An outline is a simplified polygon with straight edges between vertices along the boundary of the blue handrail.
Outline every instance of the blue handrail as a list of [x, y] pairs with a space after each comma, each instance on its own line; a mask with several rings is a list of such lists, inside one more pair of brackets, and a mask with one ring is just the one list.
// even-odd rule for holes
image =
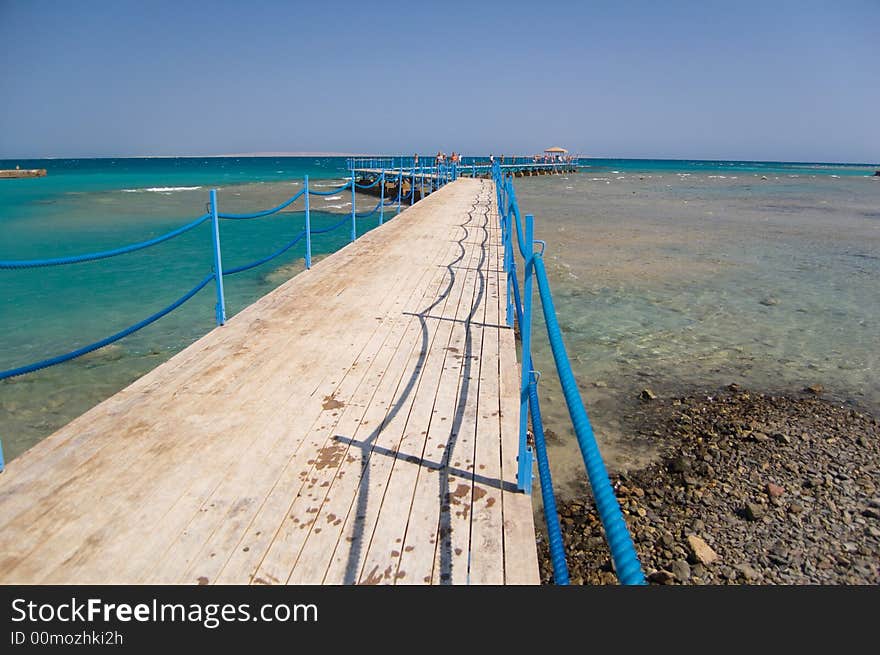
[[[563, 552], [560, 556], [561, 540], [554, 499], [548, 503], [548, 487], [552, 487], [536, 388], [536, 375], [531, 366], [531, 349], [532, 279], [537, 285], [545, 324], [555, 364], [597, 508], [605, 533], [618, 579], [624, 584], [646, 584], [642, 567], [615, 495], [578, 388], [563, 341], [543, 260], [544, 243], [533, 238], [533, 218], [527, 214], [525, 232], [522, 228], [519, 209], [511, 177], [503, 173], [499, 162], [494, 162], [493, 171], [501, 225], [504, 254], [504, 267], [507, 274], [507, 321], [512, 327], [515, 315], [523, 341], [522, 412], [528, 411], [531, 417], [536, 452], [555, 581], [564, 585], [568, 576]], [[531, 484], [532, 450], [528, 440], [526, 419], [521, 417], [517, 484], [520, 489], [527, 492]], [[515, 261], [517, 249], [524, 261], [525, 290], [521, 299]], [[535, 243], [542, 245], [540, 251], [535, 251]]]

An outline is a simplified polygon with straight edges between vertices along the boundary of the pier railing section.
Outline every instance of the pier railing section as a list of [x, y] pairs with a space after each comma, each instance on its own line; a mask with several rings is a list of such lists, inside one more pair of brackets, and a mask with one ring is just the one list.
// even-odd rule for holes
[[[0, 260], [0, 271], [29, 269], [82, 264], [124, 255], [153, 247], [180, 236], [206, 223], [211, 225], [211, 240], [204, 246], [212, 251], [212, 269], [191, 288], [171, 303], [149, 316], [105, 338], [35, 362], [0, 371], [0, 381], [34, 372], [75, 359], [120, 340], [159, 320], [187, 302], [207, 286], [213, 283], [216, 295], [215, 312], [216, 325], [222, 326], [227, 320], [223, 278], [264, 265], [285, 253], [303, 241], [305, 266], [309, 270], [312, 264], [312, 236], [332, 232], [349, 223], [352, 242], [358, 237], [358, 220], [378, 215], [378, 224], [383, 224], [388, 217], [399, 214], [406, 199], [402, 194], [404, 172], [402, 168], [392, 169], [390, 159], [374, 159], [370, 162], [378, 166], [376, 173], [367, 177], [359, 176], [352, 167], [347, 183], [334, 188], [320, 191], [310, 187], [308, 176], [303, 177], [303, 189], [275, 207], [248, 213], [226, 213], [219, 207], [216, 188], [209, 192], [208, 211], [194, 220], [157, 237], [107, 250], [71, 256], [21, 260]], [[302, 212], [303, 228], [294, 238], [278, 249], [257, 260], [232, 268], [223, 268], [220, 223], [225, 220], [248, 220], [268, 217], [288, 208], [301, 198], [303, 202]], [[311, 209], [309, 200], [311, 196], [332, 196], [346, 191], [351, 191], [351, 211], [329, 227], [316, 229], [311, 226]], [[358, 212], [356, 190], [373, 188], [380, 184], [378, 203], [368, 209]], [[432, 191], [455, 178], [451, 172], [432, 181]], [[386, 197], [386, 188], [390, 183], [392, 192]], [[2, 455], [0, 455], [0, 471], [2, 471]]]
[[[208, 211], [192, 221], [157, 237], [107, 250], [46, 259], [0, 260], [0, 270], [38, 269], [48, 267], [83, 264], [124, 255], [153, 247], [185, 234], [206, 223], [211, 225], [210, 247], [212, 255], [212, 269], [191, 288], [165, 307], [117, 332], [99, 340], [35, 362], [0, 371], [0, 381], [31, 373], [76, 359], [127, 337], [152, 324], [185, 304], [213, 282], [216, 294], [215, 320], [218, 327], [227, 321], [223, 278], [259, 267], [290, 251], [295, 246], [304, 240], [304, 259], [306, 269], [310, 269], [312, 262], [312, 236], [329, 233], [349, 224], [351, 241], [357, 240], [359, 220], [378, 215], [379, 226], [386, 221], [386, 208], [395, 216], [400, 213], [404, 202], [415, 203], [415, 178], [409, 178], [409, 200], [402, 193], [405, 170], [400, 165], [402, 158], [370, 158], [369, 164], [376, 169], [366, 176], [355, 170], [355, 160], [349, 160], [349, 177], [346, 183], [330, 190], [320, 191], [310, 187], [308, 175], [303, 178], [303, 189], [275, 207], [248, 213], [228, 213], [220, 209], [215, 188], [209, 192]], [[257, 260], [232, 268], [223, 268], [220, 223], [224, 220], [247, 220], [268, 217], [288, 208], [299, 199], [303, 199], [303, 228], [294, 238], [280, 248]], [[310, 196], [330, 196], [351, 190], [351, 212], [329, 227], [316, 229], [311, 226]], [[421, 198], [456, 178], [456, 169], [443, 167], [425, 187], [426, 174], [422, 179]], [[357, 211], [357, 190], [371, 189], [380, 184], [378, 202], [367, 211]], [[0, 473], [5, 468], [0, 439]]]
[[[622, 584], [645, 584], [644, 574], [609, 478], [574, 376], [558, 322], [543, 259], [546, 243], [534, 238], [534, 220], [531, 214], [526, 215], [523, 225], [511, 174], [504, 171], [500, 163], [495, 162], [493, 171], [501, 224], [504, 253], [504, 270], [507, 276], [506, 307], [506, 321], [509, 326], [519, 325], [522, 349], [517, 487], [526, 494], [531, 491], [533, 462], [536, 457], [555, 584], [568, 584], [569, 578], [562, 535], [555, 501], [537, 390], [540, 374], [533, 369], [531, 352], [534, 286], [536, 286], [556, 368], [596, 505], [610, 550], [616, 575]], [[517, 274], [517, 250], [523, 263], [523, 287], [521, 291]]]
[[351, 158], [347, 160], [349, 169], [364, 174], [384, 170], [400, 171], [406, 179], [415, 184], [430, 186], [433, 180], [453, 181], [459, 177], [475, 177], [492, 178], [495, 167], [499, 165], [501, 172], [508, 172], [517, 176], [548, 173], [554, 174], [572, 172], [576, 172], [581, 165], [579, 157], [570, 157], [554, 159], [550, 158], [545, 159], [526, 156], [509, 156], [501, 158], [469, 157], [461, 157], [456, 161], [431, 157], [414, 157], [365, 157]]

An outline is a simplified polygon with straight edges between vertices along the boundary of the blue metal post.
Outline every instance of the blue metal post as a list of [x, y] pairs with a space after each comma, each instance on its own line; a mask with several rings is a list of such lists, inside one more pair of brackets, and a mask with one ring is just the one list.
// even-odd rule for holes
[[399, 170], [397, 182], [398, 189], [397, 196], [397, 204], [396, 215], [399, 215], [401, 208], [402, 184], [402, 164]]
[[411, 192], [410, 205], [412, 206], [415, 202], [415, 168], [413, 165], [411, 176]]
[[356, 230], [356, 181], [354, 170], [352, 170], [351, 186], [352, 194], [351, 230], [351, 242], [355, 241], [357, 237]]
[[2, 444], [2, 440], [0, 440], [0, 473], [4, 472], [5, 468], [5, 461], [4, 457]]
[[527, 438], [529, 402], [529, 388], [532, 374], [530, 345], [531, 341], [531, 329], [534, 245], [533, 215], [527, 214], [525, 218], [525, 239], [528, 258], [525, 262], [524, 269], [523, 323], [520, 327], [522, 345], [521, 394], [519, 448], [517, 482], [518, 489], [526, 493], [531, 493], [533, 469], [533, 453]]
[[509, 327], [514, 327], [514, 318], [515, 314], [514, 310], [516, 274], [515, 265], [515, 256], [513, 234], [515, 229], [512, 225], [512, 221], [517, 220], [511, 211], [507, 216], [506, 220], [507, 226], [507, 239], [505, 251], [506, 255], [507, 286], [506, 301], [506, 322]]
[[305, 259], [306, 270], [311, 268], [311, 240], [310, 217], [309, 180], [309, 176], [305, 174], [304, 183], [305, 224], [305, 238], [306, 242]]
[[380, 177], [380, 205], [379, 224], [382, 225], [384, 220], [385, 191], [385, 171], [383, 166]]
[[225, 299], [223, 285], [222, 263], [220, 241], [218, 211], [217, 204], [216, 189], [210, 190], [210, 208], [212, 219], [212, 226], [214, 257], [214, 274], [217, 298], [215, 308], [216, 322], [218, 326], [224, 325], [226, 321]]

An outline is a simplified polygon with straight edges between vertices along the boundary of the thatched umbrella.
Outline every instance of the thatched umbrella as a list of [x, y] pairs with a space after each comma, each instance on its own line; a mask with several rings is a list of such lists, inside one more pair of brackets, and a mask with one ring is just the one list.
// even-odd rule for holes
[[569, 152], [564, 148], [557, 146], [545, 148], [544, 152], [548, 154], [566, 154]]

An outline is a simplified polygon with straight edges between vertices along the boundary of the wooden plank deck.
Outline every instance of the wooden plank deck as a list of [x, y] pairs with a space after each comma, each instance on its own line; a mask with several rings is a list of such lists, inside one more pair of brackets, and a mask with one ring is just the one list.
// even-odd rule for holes
[[10, 462], [0, 480], [0, 583], [461, 584], [536, 584], [538, 577], [531, 499], [515, 491], [519, 376], [512, 330], [503, 326], [501, 243], [492, 181], [463, 179], [444, 187], [382, 226], [287, 282], [150, 373]]

